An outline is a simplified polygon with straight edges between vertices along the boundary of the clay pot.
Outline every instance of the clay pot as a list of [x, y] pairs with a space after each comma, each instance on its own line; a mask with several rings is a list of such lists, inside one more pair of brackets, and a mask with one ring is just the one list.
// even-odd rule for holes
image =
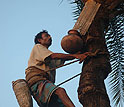
[[78, 31], [74, 30], [69, 30], [68, 33], [68, 35], [64, 36], [61, 41], [61, 46], [64, 51], [68, 53], [74, 54], [80, 51], [81, 51], [84, 46], [84, 42], [82, 38], [81, 37], [80, 33]]
[[71, 35], [76, 35], [81, 37], [81, 34], [76, 30], [72, 29], [68, 31], [68, 34]]

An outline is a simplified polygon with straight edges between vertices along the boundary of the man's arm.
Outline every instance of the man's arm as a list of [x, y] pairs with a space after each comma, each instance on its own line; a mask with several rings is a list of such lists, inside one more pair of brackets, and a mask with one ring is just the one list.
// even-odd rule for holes
[[67, 60], [72, 60], [76, 58], [74, 53], [74, 55], [72, 54], [68, 54], [58, 53], [54, 53], [50, 55], [50, 58], [55, 59], [61, 59], [66, 61]]
[[90, 56], [91, 52], [86, 52], [82, 54], [68, 54], [58, 53], [54, 53], [49, 56], [50, 58], [55, 59], [61, 59], [67, 61], [68, 60], [72, 60], [76, 58], [76, 59], [80, 59], [80, 63], [81, 62], [88, 56]]
[[76, 59], [75, 58], [80, 60], [79, 64], [80, 63], [82, 63], [87, 56], [88, 56], [92, 57], [97, 55], [100, 51], [99, 49], [94, 52], [95, 53], [90, 52], [86, 52], [82, 54], [78, 53], [79, 54], [68, 54], [58, 53], [54, 53], [49, 56], [49, 58], [54, 59], [61, 59], [65, 61], [70, 60]]

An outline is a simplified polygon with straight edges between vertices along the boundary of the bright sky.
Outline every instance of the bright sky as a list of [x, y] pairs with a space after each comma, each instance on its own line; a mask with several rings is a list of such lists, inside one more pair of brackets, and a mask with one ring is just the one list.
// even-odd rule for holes
[[[12, 84], [11, 82], [16, 80], [25, 78], [25, 69], [27, 66], [28, 59], [33, 46], [34, 46], [33, 40], [35, 35], [43, 29], [46, 29], [51, 34], [53, 39], [53, 43], [51, 47], [49, 48], [54, 52], [64, 52], [61, 48], [60, 42], [61, 42], [62, 37], [66, 35], [68, 30], [74, 27], [74, 23], [72, 11], [72, 5], [70, 5], [68, 0], [64, 0], [62, 4], [60, 5], [58, 4], [62, 1], [60, 0], [0, 0], [0, 56], [1, 62], [0, 60], [1, 70], [0, 68], [1, 73], [0, 84], [1, 84], [0, 95], [0, 107], [18, 107], [18, 104], [16, 98], [12, 89]], [[74, 64], [57, 70], [56, 84], [58, 84], [66, 79], [67, 79], [81, 72], [81, 67], [82, 66], [77, 63]], [[81, 106], [78, 100], [77, 91], [79, 81], [79, 77], [61, 86], [61, 87], [65, 88], [68, 94], [76, 106], [77, 107], [81, 107]], [[34, 107], [37, 107], [36, 103], [34, 101]]]

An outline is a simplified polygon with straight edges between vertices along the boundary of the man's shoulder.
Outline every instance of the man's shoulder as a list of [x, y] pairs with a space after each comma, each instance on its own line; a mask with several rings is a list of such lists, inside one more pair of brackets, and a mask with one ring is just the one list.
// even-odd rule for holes
[[35, 44], [34, 47], [40, 46], [43, 47], [43, 45], [41, 44]]
[[34, 48], [46, 48], [41, 44], [36, 44], [35, 43]]
[[38, 52], [42, 51], [43, 53], [43, 51], [47, 52], [51, 52], [54, 53], [41, 44], [35, 44], [33, 48], [33, 50], [36, 50], [34, 51], [38, 50]]

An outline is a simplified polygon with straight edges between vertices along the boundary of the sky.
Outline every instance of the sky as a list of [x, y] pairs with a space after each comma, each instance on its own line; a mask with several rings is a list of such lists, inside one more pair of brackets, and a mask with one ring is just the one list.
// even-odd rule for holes
[[[65, 53], [62, 49], [60, 44], [62, 39], [66, 34], [67, 36], [67, 31], [73, 28], [75, 22], [72, 13], [73, 9], [71, 4], [69, 4], [69, 0], [63, 0], [63, 2], [59, 5], [61, 1], [62, 0], [0, 0], [0, 56], [1, 62], [0, 60], [1, 70], [0, 68], [1, 73], [0, 82], [1, 86], [0, 91], [0, 107], [19, 107], [14, 93], [12, 87], [12, 81], [25, 78], [25, 70], [27, 67], [28, 61], [30, 54], [30, 53], [34, 45], [33, 39], [36, 34], [44, 29], [48, 31], [51, 35], [53, 40], [53, 44], [50, 48], [50, 50], [54, 52]], [[81, 72], [81, 70], [82, 64], [76, 63], [65, 67], [63, 67], [57, 70], [56, 81], [56, 85], [69, 78]], [[64, 88], [69, 96], [77, 107], [81, 107], [81, 105], [78, 100], [78, 96], [77, 92], [79, 81], [79, 77], [78, 77], [60, 86]], [[35, 101], [34, 102], [34, 107], [38, 107]]]
[[[36, 34], [43, 30], [48, 30], [49, 33], [52, 37], [53, 42], [51, 48], [50, 46], [50, 50], [56, 53], [67, 53], [62, 50], [61, 45], [61, 41], [64, 36], [67, 35], [68, 30], [72, 29], [75, 23], [73, 15], [73, 6], [75, 5], [70, 4], [70, 0], [65, 0], [61, 3], [62, 0], [0, 0], [0, 61], [0, 72], [1, 70], [0, 82], [1, 86], [0, 91], [0, 107], [19, 107], [19, 106], [12, 88], [12, 81], [15, 81], [19, 79], [24, 79], [25, 77], [25, 70], [27, 67], [28, 61], [30, 54], [31, 51], [34, 45], [34, 38]], [[73, 76], [81, 72], [82, 64], [77, 63], [70, 65], [57, 69], [56, 81], [56, 85]], [[79, 85], [79, 77], [78, 77], [60, 86], [64, 88], [76, 107], [81, 107], [83, 106], [79, 103], [77, 90]], [[33, 107], [38, 107], [35, 101], [33, 99]]]

